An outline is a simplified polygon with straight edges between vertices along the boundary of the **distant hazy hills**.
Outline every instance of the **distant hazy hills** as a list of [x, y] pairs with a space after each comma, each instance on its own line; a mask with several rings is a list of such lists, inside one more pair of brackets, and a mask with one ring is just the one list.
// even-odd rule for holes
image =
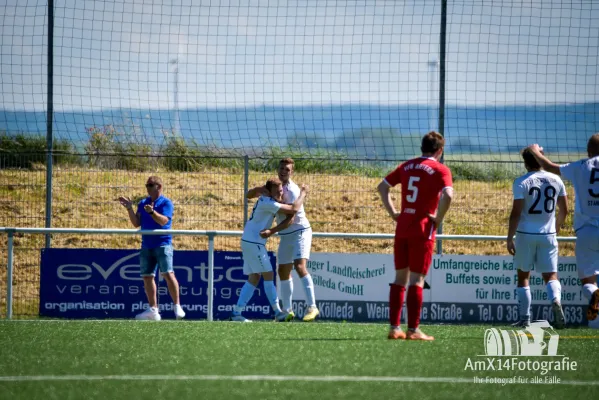
[[[291, 147], [310, 151], [315, 149], [340, 151], [352, 155], [386, 159], [395, 159], [413, 155], [418, 149], [420, 136], [437, 124], [438, 112], [422, 105], [383, 106], [364, 104], [346, 104], [348, 105], [287, 107], [268, 106], [214, 109], [187, 109], [179, 111], [179, 123], [181, 136], [202, 146], [237, 149], [248, 154], [258, 154], [266, 147]], [[599, 103], [535, 106], [487, 106], [481, 107], [447, 106], [445, 114], [445, 135], [448, 141], [447, 152], [498, 153], [516, 152], [531, 142], [540, 142], [548, 151], [575, 152], [584, 150], [589, 136], [599, 130]], [[54, 133], [56, 138], [67, 139], [80, 146], [88, 141], [86, 127], [112, 125], [128, 139], [159, 146], [164, 142], [165, 135], [175, 130], [176, 116], [174, 110], [126, 109], [104, 109], [99, 111], [65, 112], [54, 112]], [[46, 112], [0, 110], [0, 132], [19, 133], [46, 134]]]

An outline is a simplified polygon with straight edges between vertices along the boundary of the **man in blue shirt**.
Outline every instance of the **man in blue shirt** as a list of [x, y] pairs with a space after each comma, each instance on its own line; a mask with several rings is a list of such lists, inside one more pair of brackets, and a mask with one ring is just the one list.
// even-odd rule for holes
[[[167, 284], [168, 290], [173, 300], [176, 319], [184, 319], [185, 313], [180, 305], [179, 294], [179, 286], [173, 270], [173, 258], [172, 235], [142, 235], [142, 247], [140, 253], [140, 271], [143, 278], [145, 291], [148, 299], [149, 308], [136, 316], [136, 319], [149, 320], [160, 320], [161, 318], [157, 304], [157, 290], [154, 278], [158, 267]], [[134, 227], [140, 227], [144, 230], [171, 229], [174, 207], [171, 200], [162, 195], [163, 184], [161, 178], [152, 176], [147, 179], [146, 187], [148, 196], [140, 202], [137, 208], [137, 212], [134, 212], [132, 201], [127, 197], [120, 197], [119, 201], [128, 211], [129, 218]]]

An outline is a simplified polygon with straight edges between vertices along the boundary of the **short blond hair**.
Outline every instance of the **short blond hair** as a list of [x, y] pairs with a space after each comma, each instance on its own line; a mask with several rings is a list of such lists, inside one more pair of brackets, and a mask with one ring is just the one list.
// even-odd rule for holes
[[163, 182], [161, 178], [157, 176], [151, 176], [148, 178], [148, 182], [150, 182], [160, 186], [161, 187], [163, 187]]
[[282, 182], [277, 178], [270, 178], [272, 179], [268, 179], [265, 186], [266, 188], [269, 192], [270, 193], [273, 187], [282, 185]]
[[281, 166], [281, 164], [286, 165], [290, 164], [294, 166], [294, 160], [292, 158], [288, 157], [281, 159], [279, 163]]

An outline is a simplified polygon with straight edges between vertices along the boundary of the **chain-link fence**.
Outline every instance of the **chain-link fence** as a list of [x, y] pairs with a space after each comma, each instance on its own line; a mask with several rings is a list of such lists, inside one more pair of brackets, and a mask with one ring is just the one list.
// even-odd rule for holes
[[[174, 229], [241, 230], [252, 203], [244, 200], [245, 188], [260, 184], [274, 174], [278, 159], [289, 155], [297, 160], [295, 180], [312, 187], [305, 209], [315, 232], [393, 232], [394, 225], [382, 207], [376, 188], [382, 177], [400, 161], [418, 155], [421, 134], [438, 129], [446, 139], [446, 163], [454, 172], [456, 197], [442, 228], [445, 234], [505, 235], [513, 180], [523, 170], [518, 151], [532, 142], [540, 142], [554, 161], [567, 162], [582, 158], [588, 137], [599, 130], [597, 66], [599, 62], [599, 3], [587, 0], [561, 1], [530, 1], [412, 0], [387, 2], [321, 1], [241, 3], [219, 2], [180, 4], [159, 1], [137, 2], [86, 0], [55, 2], [32, 0], [0, 7], [4, 33], [0, 36], [1, 75], [0, 122], [0, 226], [26, 227], [128, 228], [131, 224], [117, 199], [122, 194], [137, 201], [145, 196], [144, 183], [149, 175], [160, 175], [165, 182], [164, 193], [175, 202]], [[36, 314], [40, 250], [47, 242], [39, 234], [15, 237], [15, 296], [16, 314]], [[53, 247], [92, 248], [134, 248], [140, 246], [140, 237], [56, 235], [51, 241]], [[392, 241], [313, 239], [313, 252], [391, 252]], [[505, 254], [503, 242], [443, 242], [443, 254]], [[207, 249], [206, 238], [176, 237], [175, 246], [180, 249]], [[0, 314], [5, 300], [6, 251], [4, 242], [0, 244]], [[238, 250], [238, 238], [216, 238], [218, 250]], [[48, 137], [52, 140], [52, 163], [47, 162]], [[572, 235], [570, 214], [563, 235]], [[560, 253], [571, 256], [572, 246], [565, 244]], [[268, 248], [274, 249], [278, 240], [274, 237]]]
[[[253, 205], [253, 200], [245, 201], [245, 189], [264, 184], [268, 178], [276, 176], [276, 169], [266, 171], [279, 160], [262, 160], [259, 164], [247, 162], [245, 158], [196, 159], [195, 163], [203, 165], [202, 169], [171, 171], [163, 167], [166, 163], [164, 157], [141, 157], [132, 155], [140, 164], [160, 166], [156, 169], [143, 171], [121, 169], [113, 159], [110, 170], [89, 166], [89, 157], [73, 155], [72, 163], [56, 166], [52, 180], [52, 228], [132, 228], [125, 210], [118, 202], [118, 196], [127, 196], [137, 202], [147, 196], [144, 185], [149, 175], [159, 175], [164, 181], [164, 195], [172, 199], [175, 206], [173, 229], [198, 230], [243, 230], [244, 222]], [[311, 190], [305, 205], [306, 213], [315, 232], [368, 233], [394, 233], [394, 223], [386, 214], [376, 188], [381, 179], [393, 168], [393, 164], [383, 165], [379, 162], [359, 160], [351, 161], [353, 166], [345, 174], [338, 168], [335, 173], [305, 171], [311, 165], [297, 159], [297, 169], [293, 177], [296, 182], [309, 184]], [[479, 173], [480, 163], [448, 162], [455, 175], [455, 197], [443, 227], [443, 233], [466, 235], [505, 235], [512, 199], [512, 178], [523, 172], [522, 164], [501, 164], [481, 173], [498, 175], [493, 181], [468, 180], [469, 174]], [[0, 227], [45, 227], [46, 174], [39, 155], [22, 156], [17, 160], [19, 165], [30, 163], [30, 168], [13, 168], [0, 156]], [[45, 244], [43, 235], [19, 235], [15, 237], [15, 278], [14, 283], [15, 315], [37, 315], [40, 253]], [[102, 248], [106, 249], [139, 248], [141, 239], [137, 236], [91, 235], [60, 234], [51, 238], [52, 248]], [[314, 238], [312, 252], [392, 253], [392, 240], [338, 239]], [[487, 241], [473, 242], [446, 241], [443, 245], [443, 254], [505, 254], [504, 243]], [[177, 236], [173, 242], [177, 249], [207, 250], [208, 243], [205, 237]], [[217, 237], [214, 244], [216, 250], [239, 250], [239, 237]], [[6, 241], [0, 243], [2, 276], [6, 276]], [[572, 236], [571, 215], [561, 235]], [[561, 255], [572, 255], [572, 245], [562, 244]], [[401, 192], [398, 187], [391, 192], [398, 207]], [[269, 241], [269, 249], [274, 251], [279, 240], [275, 237]], [[0, 301], [5, 302], [5, 293], [0, 295]], [[5, 285], [0, 285], [0, 290], [5, 291]], [[567, 194], [574, 195], [570, 187]]]

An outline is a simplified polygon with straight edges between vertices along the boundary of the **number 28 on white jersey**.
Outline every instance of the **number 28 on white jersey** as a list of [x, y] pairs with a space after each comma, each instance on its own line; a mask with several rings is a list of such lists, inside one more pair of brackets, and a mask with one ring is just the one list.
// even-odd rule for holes
[[516, 232], [531, 234], [555, 234], [555, 212], [558, 197], [566, 196], [565, 187], [560, 177], [545, 171], [532, 171], [515, 180], [513, 186], [513, 190], [514, 200], [524, 199], [524, 206]]

